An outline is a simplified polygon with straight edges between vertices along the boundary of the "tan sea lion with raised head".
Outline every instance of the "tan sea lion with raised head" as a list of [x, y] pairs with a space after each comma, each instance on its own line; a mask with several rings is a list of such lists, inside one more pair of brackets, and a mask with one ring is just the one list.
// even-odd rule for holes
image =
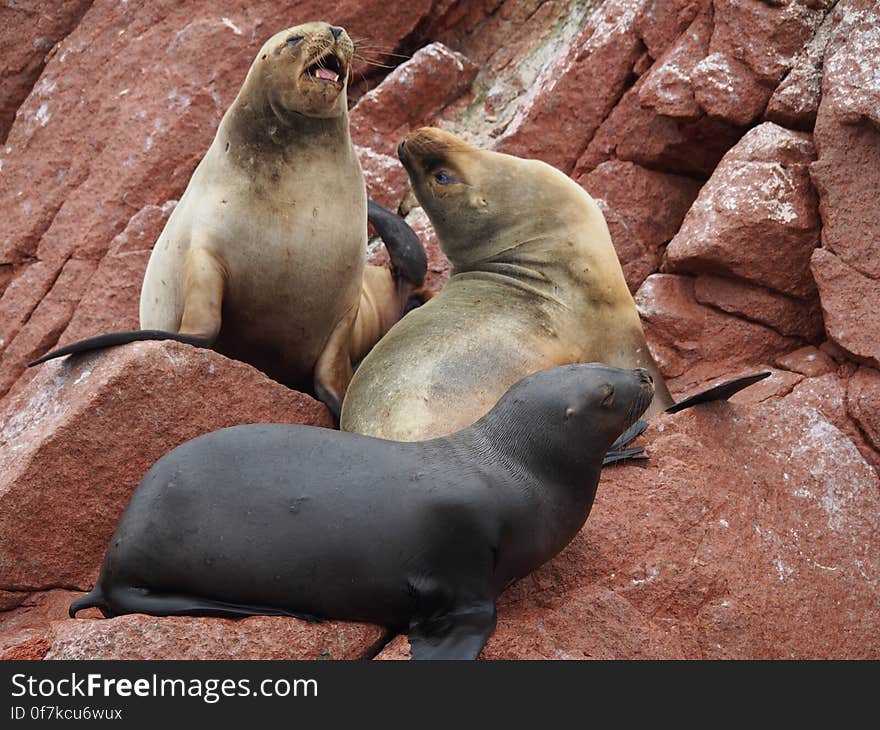
[[283, 383], [315, 392], [337, 413], [353, 366], [401, 315], [409, 295], [424, 276], [425, 254], [414, 234], [391, 214], [370, 201], [370, 219], [387, 243], [396, 271], [365, 266], [368, 208], [363, 175], [349, 133], [346, 89], [354, 45], [343, 28], [316, 21], [275, 33], [259, 51], [235, 100], [224, 116], [215, 137], [153, 249], [143, 282], [140, 304], [141, 331], [102, 335], [60, 349], [39, 360], [141, 339], [176, 339], [212, 349], [252, 364]]
[[545, 163], [479, 149], [440, 129], [422, 128], [407, 137], [398, 150], [418, 198], [436, 230], [440, 246], [453, 265], [453, 274], [441, 292], [397, 323], [361, 363], [344, 400], [341, 423], [344, 430], [396, 440], [421, 440], [445, 435], [469, 425], [485, 414], [514, 383], [533, 372], [564, 364], [599, 362], [621, 368], [647, 368], [655, 382], [655, 395], [646, 415], [650, 416], [674, 403], [649, 351], [636, 308], [599, 207], [583, 189], [564, 174]]

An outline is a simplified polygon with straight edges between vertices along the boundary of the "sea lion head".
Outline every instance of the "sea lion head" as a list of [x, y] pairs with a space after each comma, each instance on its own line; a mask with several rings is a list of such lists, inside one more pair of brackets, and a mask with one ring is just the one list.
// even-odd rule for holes
[[653, 380], [646, 369], [623, 369], [594, 363], [561, 366], [540, 371], [521, 380], [512, 386], [483, 420], [497, 441], [506, 440], [524, 451], [523, 459], [565, 472], [580, 473], [601, 467], [603, 457], [613, 442], [642, 415], [651, 402], [654, 393]]
[[568, 227], [584, 219], [584, 192], [561, 172], [542, 162], [477, 148], [440, 129], [425, 127], [410, 134], [398, 146], [398, 156], [408, 172], [415, 195], [433, 224], [441, 247], [456, 269], [490, 259], [499, 253], [563, 227]]
[[292, 27], [277, 33], [264, 44], [253, 65], [252, 70], [265, 92], [268, 103], [277, 116], [283, 119], [292, 113], [314, 118], [332, 118], [344, 114], [347, 109], [346, 89], [354, 48], [353, 42], [343, 28], [324, 22], [311, 22]]

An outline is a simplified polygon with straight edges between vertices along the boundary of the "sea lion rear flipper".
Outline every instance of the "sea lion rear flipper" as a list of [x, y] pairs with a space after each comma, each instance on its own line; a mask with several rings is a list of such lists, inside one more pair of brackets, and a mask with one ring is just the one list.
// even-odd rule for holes
[[719, 400], [726, 400], [743, 389], [770, 376], [771, 371], [763, 371], [759, 373], [730, 380], [693, 395], [665, 409], [667, 413], [675, 413], [699, 404]]
[[208, 348], [213, 343], [212, 339], [183, 334], [179, 334], [160, 330], [136, 330], [132, 331], [109, 333], [100, 335], [75, 342], [48, 353], [28, 364], [31, 367], [56, 358], [71, 354], [83, 353], [138, 341], [155, 341], [170, 340], [192, 345], [196, 347]]
[[413, 659], [442, 659], [476, 660], [496, 625], [496, 612], [494, 600], [486, 600], [457, 610], [425, 619], [414, 620], [409, 626], [409, 638]]
[[319, 356], [314, 368], [314, 390], [316, 395], [330, 410], [337, 424], [340, 418], [343, 398], [353, 374], [351, 343], [355, 319], [358, 315], [358, 309], [352, 307], [337, 324]]
[[87, 596], [71, 605], [71, 617], [75, 611], [93, 605], [98, 605], [107, 617], [136, 613], [155, 616], [205, 616], [229, 618], [239, 618], [257, 616], [290, 616], [314, 622], [318, 620], [313, 616], [293, 612], [278, 608], [234, 603], [179, 594], [166, 594], [128, 586], [111, 588], [106, 598], [102, 596], [103, 604], [86, 602]]
[[373, 201], [368, 199], [368, 219], [382, 239], [389, 254], [396, 275], [400, 276], [416, 288], [422, 286], [427, 270], [427, 255], [419, 238], [403, 218]]

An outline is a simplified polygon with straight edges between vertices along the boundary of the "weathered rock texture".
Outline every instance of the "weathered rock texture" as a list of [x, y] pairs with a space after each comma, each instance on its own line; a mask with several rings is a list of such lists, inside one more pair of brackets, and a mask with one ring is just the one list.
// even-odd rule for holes
[[[352, 128], [370, 196], [406, 215], [429, 249], [428, 289], [442, 288], [450, 268], [394, 154], [399, 137], [420, 124], [437, 124], [483, 147], [542, 159], [563, 169], [598, 199], [657, 360], [676, 396], [761, 368], [773, 375], [725, 404], [659, 420], [648, 433], [650, 462], [607, 470], [587, 528], [562, 555], [506, 594], [485, 657], [789, 657], [880, 658], [877, 528], [880, 410], [880, 14], [875, 0], [491, 0], [423, 0], [397, 4], [344, 0], [327, 19], [346, 26], [359, 43], [352, 89]], [[266, 420], [330, 424], [324, 407], [220, 356], [177, 345], [139, 345], [25, 372], [26, 361], [57, 344], [136, 324], [139, 287], [149, 252], [263, 39], [282, 26], [328, 14], [326, 4], [235, 3], [132, 3], [35, 1], [0, 10], [0, 203], [4, 212], [0, 251], [0, 656], [5, 657], [364, 657], [377, 653], [385, 635], [378, 627], [302, 624], [294, 620], [123, 619], [68, 621], [64, 612], [75, 591], [88, 589], [127, 496], [153, 460], [188, 437], [232, 423]], [[388, 259], [375, 239], [366, 255], [377, 264]], [[395, 639], [381, 656], [405, 655], [405, 642]]]
[[6, 407], [0, 428], [0, 572], [3, 590], [25, 591], [57, 586], [86, 589], [94, 582], [103, 552], [130, 495], [149, 467], [165, 452], [189, 439], [218, 428], [249, 422], [290, 422], [329, 426], [333, 425], [324, 405], [265, 378], [255, 369], [211, 352], [175, 343], [138, 343], [47, 365]]

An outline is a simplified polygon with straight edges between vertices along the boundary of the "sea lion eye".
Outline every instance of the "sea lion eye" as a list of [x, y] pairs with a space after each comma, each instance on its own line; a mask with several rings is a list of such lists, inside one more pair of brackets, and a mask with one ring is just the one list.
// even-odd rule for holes
[[299, 36], [295, 35], [290, 37], [286, 40], [287, 45], [294, 46], [302, 40], [302, 36]]
[[434, 178], [439, 184], [444, 185], [450, 184], [456, 181], [456, 179], [445, 171], [442, 170], [434, 174]]

